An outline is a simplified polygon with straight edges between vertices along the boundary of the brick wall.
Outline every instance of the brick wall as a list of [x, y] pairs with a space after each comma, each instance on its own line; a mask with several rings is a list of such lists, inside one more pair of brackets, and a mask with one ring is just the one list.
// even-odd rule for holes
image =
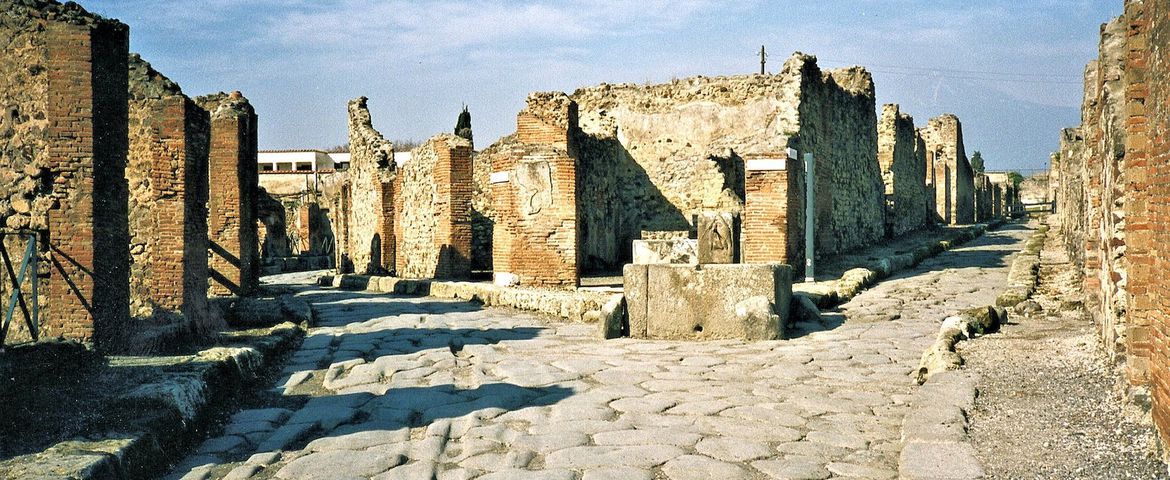
[[[0, 35], [7, 43], [0, 67], [0, 158], [0, 227], [12, 230], [32, 230], [41, 234], [40, 309], [38, 321], [43, 337], [61, 336], [105, 345], [107, 327], [129, 316], [127, 202], [125, 175], [127, 147], [127, 77], [128, 31], [124, 24], [94, 17], [76, 5], [61, 5], [54, 2], [0, 3]], [[10, 263], [19, 263], [25, 241], [8, 236], [4, 240]], [[23, 341], [29, 337], [17, 318], [10, 341]], [[1, 292], [9, 292], [12, 285], [2, 282]]]
[[179, 315], [196, 325], [205, 325], [209, 320], [207, 306], [208, 266], [208, 236], [207, 217], [210, 122], [208, 113], [183, 94], [178, 86], [157, 72], [134, 54], [130, 60], [129, 155], [126, 175], [129, 186], [129, 201], [131, 314], [135, 317], [181, 322]]
[[1126, 254], [1130, 283], [1128, 292], [1130, 296], [1128, 354], [1126, 361], [1128, 377], [1132, 384], [1148, 380], [1153, 402], [1152, 415], [1164, 445], [1170, 442], [1170, 351], [1166, 342], [1170, 332], [1170, 304], [1166, 301], [1170, 296], [1165, 280], [1170, 271], [1170, 254], [1165, 247], [1170, 240], [1170, 187], [1170, 147], [1164, 134], [1170, 125], [1170, 106], [1164, 97], [1170, 92], [1164, 85], [1164, 79], [1170, 77], [1170, 64], [1165, 57], [1164, 48], [1170, 44], [1170, 9], [1159, 2], [1141, 1], [1126, 1], [1125, 15], [1127, 27], [1125, 74], [1126, 85], [1126, 163], [1129, 169], [1126, 181], [1129, 197], [1125, 230], [1129, 247]]
[[257, 117], [251, 105], [238, 91], [231, 94], [215, 94], [196, 99], [198, 104], [211, 113], [211, 147], [209, 153], [209, 194], [208, 207], [210, 295], [248, 295], [254, 292], [258, 285], [260, 261], [257, 222], [258, 185], [257, 162]]
[[396, 197], [394, 214], [397, 229], [397, 272], [399, 276], [409, 278], [467, 278], [471, 273], [471, 214], [472, 184], [471, 143], [464, 138], [448, 134], [435, 137], [413, 151], [410, 159], [399, 169], [398, 178], [401, 186]]
[[1164, 446], [1170, 439], [1170, 287], [1166, 279], [1170, 272], [1170, 156], [1170, 144], [1166, 134], [1170, 129], [1170, 90], [1165, 79], [1170, 78], [1170, 60], [1165, 53], [1170, 41], [1170, 6], [1163, 2], [1126, 0], [1124, 16], [1102, 27], [1100, 58], [1087, 66], [1081, 126], [1063, 131], [1060, 154], [1054, 161], [1059, 224], [1072, 260], [1083, 267], [1086, 308], [1097, 323], [1109, 353], [1123, 363], [1129, 398], [1140, 398], [1148, 391], [1152, 399], [1152, 417]]
[[366, 97], [360, 97], [348, 103], [351, 163], [348, 172], [348, 187], [343, 195], [346, 231], [339, 239], [338, 250], [340, 256], [344, 256], [352, 266], [353, 271], [360, 273], [390, 273], [395, 267], [395, 237], [394, 198], [397, 172], [393, 157], [393, 145], [373, 128]]
[[783, 169], [775, 161], [760, 168], [749, 158], [745, 181], [745, 200], [742, 217], [742, 240], [743, 263], [784, 263], [792, 266], [796, 275], [803, 275], [805, 263], [804, 247], [805, 219], [805, 173], [802, 160], [795, 158], [786, 158], [787, 154], [777, 154], [764, 157], [771, 159], [785, 158]]
[[[578, 281], [577, 158], [572, 132], [577, 129], [577, 105], [562, 93], [539, 93], [528, 96], [527, 107], [517, 117], [517, 134], [478, 154], [476, 161], [491, 161], [493, 180], [489, 188], [493, 226], [492, 254], [493, 268], [497, 281], [526, 285], [560, 287], [576, 286]], [[562, 128], [566, 133], [556, 133]]]

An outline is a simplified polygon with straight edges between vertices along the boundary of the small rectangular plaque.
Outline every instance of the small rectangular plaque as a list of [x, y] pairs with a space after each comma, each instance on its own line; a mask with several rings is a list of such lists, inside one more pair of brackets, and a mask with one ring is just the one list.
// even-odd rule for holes
[[510, 179], [510, 172], [506, 171], [500, 172], [494, 172], [490, 174], [490, 183], [494, 184], [501, 183], [507, 183]]
[[786, 170], [786, 159], [751, 159], [745, 161], [745, 169], [751, 171], [779, 171]]

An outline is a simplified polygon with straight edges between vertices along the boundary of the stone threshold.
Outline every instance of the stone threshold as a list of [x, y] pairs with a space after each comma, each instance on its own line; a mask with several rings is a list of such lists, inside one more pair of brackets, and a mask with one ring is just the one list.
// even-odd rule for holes
[[219, 346], [188, 355], [160, 356], [106, 356], [111, 367], [143, 368], [153, 370], [153, 378], [108, 402], [104, 414], [104, 431], [91, 433], [84, 437], [60, 442], [41, 452], [19, 456], [0, 462], [0, 479], [41, 479], [112, 480], [157, 478], [175, 455], [206, 433], [205, 427], [215, 414], [217, 402], [227, 399], [240, 390], [259, 381], [304, 335], [303, 327], [289, 321], [273, 327], [221, 333]]

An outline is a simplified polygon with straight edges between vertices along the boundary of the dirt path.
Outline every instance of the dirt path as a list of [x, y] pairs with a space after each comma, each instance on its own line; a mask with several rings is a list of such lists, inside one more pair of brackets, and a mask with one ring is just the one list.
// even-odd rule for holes
[[1126, 418], [1114, 386], [1119, 376], [1107, 362], [1090, 318], [1072, 302], [1081, 297], [1077, 276], [1059, 243], [1059, 235], [1050, 235], [1041, 257], [1040, 283], [1034, 299], [1044, 310], [1029, 316], [1015, 316], [1002, 332], [960, 345], [967, 369], [980, 374], [979, 393], [969, 433], [990, 478], [1014, 479], [1033, 478], [1119, 479], [1169, 478], [1166, 467], [1151, 456], [1151, 428]]

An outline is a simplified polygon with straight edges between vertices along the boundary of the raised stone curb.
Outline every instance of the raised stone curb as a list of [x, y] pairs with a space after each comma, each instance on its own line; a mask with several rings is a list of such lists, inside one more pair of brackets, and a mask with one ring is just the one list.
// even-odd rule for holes
[[319, 283], [323, 286], [331, 286], [348, 290], [358, 290], [405, 295], [422, 295], [440, 298], [448, 298], [479, 302], [486, 306], [499, 306], [540, 313], [576, 322], [599, 323], [606, 315], [605, 305], [613, 300], [614, 292], [582, 290], [552, 290], [498, 286], [492, 283], [405, 279], [396, 277], [346, 274], [322, 277]]
[[808, 298], [820, 309], [830, 308], [848, 301], [869, 287], [899, 271], [914, 267], [926, 259], [979, 237], [989, 230], [997, 228], [1004, 223], [1002, 219], [990, 223], [973, 225], [959, 229], [945, 238], [924, 244], [907, 253], [893, 255], [877, 259], [864, 266], [848, 270], [838, 279], [794, 284], [792, 293]]
[[1038, 279], [1040, 260], [1040, 253], [1046, 240], [1049, 227], [1045, 225], [1041, 225], [1026, 243], [1024, 248], [1013, 260], [1008, 277], [1008, 288], [997, 297], [996, 305], [1007, 308], [1013, 307], [1029, 299], [1035, 290]]
[[160, 377], [110, 401], [105, 416], [110, 426], [105, 432], [88, 437], [61, 442], [42, 452], [17, 457], [0, 462], [0, 479], [93, 479], [112, 480], [150, 478], [199, 433], [199, 427], [212, 413], [212, 403], [230, 395], [240, 387], [259, 380], [268, 367], [298, 343], [304, 332], [300, 325], [284, 323], [271, 328], [224, 333], [220, 341], [227, 346], [211, 348], [192, 355], [164, 357], [109, 357], [110, 366], [120, 366], [157, 369]]
[[1015, 258], [1009, 271], [1009, 287], [997, 298], [995, 306], [971, 308], [943, 320], [937, 339], [923, 354], [915, 380], [921, 387], [915, 392], [902, 426], [903, 447], [899, 457], [899, 477], [908, 480], [984, 479], [985, 472], [968, 435], [968, 416], [974, 407], [977, 391], [978, 376], [972, 373], [957, 370], [964, 362], [954, 347], [959, 341], [994, 331], [1007, 320], [1007, 309], [1025, 300], [1034, 292], [1037, 279], [1040, 253], [1048, 228], [1044, 225], [1029, 238], [1024, 248]]

